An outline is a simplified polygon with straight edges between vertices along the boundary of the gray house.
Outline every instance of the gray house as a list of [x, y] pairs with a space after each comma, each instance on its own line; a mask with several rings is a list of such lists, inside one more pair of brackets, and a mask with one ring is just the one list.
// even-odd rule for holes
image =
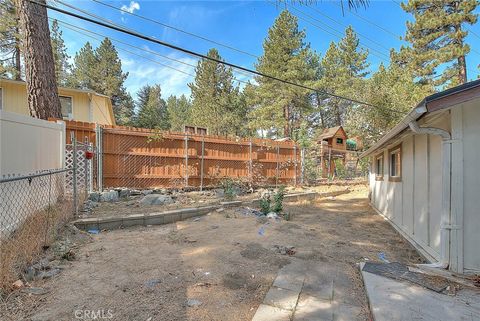
[[461, 273], [480, 273], [480, 168], [476, 168], [480, 163], [480, 80], [476, 80], [427, 97], [421, 102], [398, 124], [375, 144], [363, 153], [360, 157], [368, 157], [371, 161], [369, 180], [371, 205], [385, 218], [427, 258], [436, 266], [449, 269]]

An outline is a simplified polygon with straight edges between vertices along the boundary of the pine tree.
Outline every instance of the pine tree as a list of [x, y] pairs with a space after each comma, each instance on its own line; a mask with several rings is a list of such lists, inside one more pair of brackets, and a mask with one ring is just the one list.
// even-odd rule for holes
[[133, 117], [134, 105], [133, 100], [124, 87], [124, 83], [129, 73], [123, 73], [120, 59], [118, 53], [110, 40], [106, 37], [102, 42], [99, 47], [94, 50], [88, 41], [81, 50], [75, 55], [73, 71], [67, 82], [68, 85], [76, 88], [89, 89], [108, 96], [111, 98], [116, 121], [119, 124], [125, 125], [130, 123]]
[[166, 101], [167, 107], [168, 116], [170, 123], [172, 131], [184, 131], [184, 126], [189, 124], [191, 109], [191, 104], [189, 100], [183, 94], [178, 98], [172, 94]]
[[[196, 76], [194, 82], [189, 84], [191, 90], [192, 102], [191, 121], [193, 125], [208, 127], [209, 133], [217, 135], [238, 134], [243, 126], [242, 121], [237, 118], [246, 109], [241, 106], [241, 102], [238, 98], [239, 92], [238, 88], [234, 88], [232, 70], [225, 65], [204, 59], [200, 60], [196, 68]], [[222, 59], [216, 49], [210, 49], [207, 56], [220, 60]]]
[[57, 84], [64, 86], [67, 84], [67, 80], [69, 76], [71, 68], [69, 61], [68, 61], [70, 57], [67, 53], [66, 47], [64, 41], [62, 37], [62, 32], [59, 28], [57, 20], [53, 20], [51, 34], [51, 41], [54, 60], [55, 66], [55, 72], [56, 76]]
[[12, 0], [4, 0], [0, 6], [0, 54], [1, 58], [0, 69], [0, 74], [4, 77], [10, 77], [20, 81], [22, 72], [21, 67], [21, 42], [19, 30], [19, 24], [17, 12], [14, 1]]
[[[365, 145], [367, 146], [376, 141], [401, 120], [406, 113], [410, 110], [427, 95], [431, 94], [434, 90], [433, 86], [423, 85], [416, 83], [410, 69], [392, 62], [386, 68], [382, 63], [377, 72], [364, 82], [364, 86], [361, 92], [360, 99], [378, 107], [377, 108], [363, 105], [357, 106], [353, 109], [346, 122], [346, 126], [351, 134], [363, 137]], [[397, 112], [390, 111], [395, 109]]]
[[139, 90], [138, 94], [138, 113], [136, 117], [136, 126], [144, 128], [159, 129], [163, 130], [170, 129], [170, 125], [168, 115], [166, 102], [161, 98], [161, 89], [160, 85], [156, 85], [152, 86], [146, 85]]
[[74, 88], [85, 89], [90, 89], [94, 90], [96, 86], [97, 79], [96, 72], [96, 67], [98, 62], [91, 44], [88, 41], [76, 54], [74, 58], [74, 66], [66, 84]]
[[[315, 70], [310, 67], [309, 62], [312, 58], [312, 53], [309, 48], [304, 42], [305, 32], [298, 29], [297, 18], [285, 10], [279, 16], [269, 30], [263, 45], [264, 53], [258, 60], [256, 67], [257, 71], [296, 83], [306, 83], [314, 79]], [[259, 85], [255, 88], [255, 94], [248, 97], [254, 97], [254, 101], [248, 103], [252, 105], [251, 120], [251, 127], [257, 129], [274, 130], [277, 136], [291, 136], [294, 127], [298, 127], [298, 120], [308, 113], [310, 105], [308, 101], [309, 94], [306, 90], [263, 77], [254, 78]]]
[[[320, 77], [317, 83], [318, 88], [322, 91], [353, 98], [357, 97], [361, 91], [365, 77], [368, 75], [368, 52], [359, 46], [359, 40], [352, 27], [348, 27], [345, 31], [345, 35], [337, 45], [333, 41], [324, 56], [320, 62]], [[346, 114], [352, 104], [346, 100], [316, 93], [315, 96], [316, 104], [322, 107], [321, 121], [324, 127], [331, 127], [340, 125], [344, 125]]]
[[[479, 3], [475, 0], [409, 0], [406, 4], [402, 2], [402, 8], [414, 16], [414, 22], [407, 22], [407, 31], [405, 39], [411, 43], [411, 47], [403, 47], [401, 51], [402, 60], [406, 61], [415, 72], [415, 76], [420, 78], [421, 82], [427, 82], [432, 83], [436, 86], [448, 87], [467, 82], [466, 57], [470, 50], [470, 46], [464, 42], [468, 33], [462, 25], [476, 23], [478, 15], [474, 11]], [[438, 67], [445, 67], [437, 78]]]

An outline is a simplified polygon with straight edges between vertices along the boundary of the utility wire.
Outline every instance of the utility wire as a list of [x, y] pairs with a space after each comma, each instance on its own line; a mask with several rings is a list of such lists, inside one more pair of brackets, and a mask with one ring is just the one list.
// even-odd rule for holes
[[[72, 9], [80, 12], [105, 22], [113, 26], [124, 29], [131, 32], [136, 32], [135, 30], [126, 28], [125, 27], [115, 23], [112, 21], [94, 14], [87, 11], [79, 8], [60, 0], [54, 0], [54, 1]], [[247, 76], [251, 76], [248, 72], [248, 74], [240, 70], [235, 71], [242, 74], [243, 74]], [[155, 39], [157, 38], [153, 37], [151, 37]], [[157, 53], [157, 55], [161, 55], [159, 54]], [[169, 59], [171, 58], [166, 58]]]
[[34, 0], [26, 0], [28, 1], [57, 12], [89, 22], [110, 29], [123, 33], [151, 42], [201, 58], [251, 73], [262, 77], [307, 90], [347, 101], [354, 103], [384, 110], [388, 110], [392, 112], [398, 113], [403, 115], [404, 113], [394, 109], [385, 107], [381, 107], [365, 102], [354, 99], [331, 93], [300, 84], [263, 73], [247, 68], [225, 61], [213, 58], [203, 54], [168, 43], [142, 34], [135, 31], [131, 31], [124, 28], [102, 22], [58, 8], [52, 6], [44, 3], [40, 3]]
[[225, 48], [256, 58], [259, 56], [253, 54], [226, 44], [221, 43], [217, 41], [192, 33], [170, 25], [168, 25], [157, 20], [140, 15], [114, 6], [103, 2], [98, 0], [90, 0], [101, 5], [111, 8], [136, 17], [156, 24], [188, 35], [194, 37], [198, 38], [203, 40]]
[[[119, 43], [138, 50], [170, 60], [182, 64], [195, 68], [197, 67], [197, 65], [191, 64], [184, 61], [167, 56], [159, 53], [155, 51], [144, 48], [139, 47], [117, 39], [83, 28], [66, 22], [58, 19], [52, 18], [48, 18], [52, 21], [55, 20], [61, 24], [64, 27], [75, 32], [82, 34], [93, 39], [97, 40], [99, 39], [90, 35], [84, 34], [86, 33], [93, 34], [105, 38], [107, 37], [114, 42]], [[183, 71], [179, 70], [168, 65], [164, 65], [167, 67], [174, 70], [184, 73]], [[248, 84], [248, 82], [235, 78], [234, 78], [237, 82]], [[187, 74], [191, 76], [193, 74]], [[122, 49], [125, 51], [127, 49]], [[77, 30], [83, 31], [81, 32]]]
[[[328, 33], [333, 35], [341, 40], [344, 36], [344, 34], [336, 29], [331, 27], [327, 25], [327, 26], [339, 34], [335, 34], [327, 30], [305, 18], [300, 16], [296, 16], [300, 19]], [[375, 56], [383, 60], [387, 59], [388, 61], [388, 55], [387, 57], [384, 53], [377, 50], [373, 48], [369, 47], [362, 43], [363, 47], [370, 49], [370, 53]], [[311, 19], [319, 22], [322, 23], [321, 21], [315, 18], [308, 14], [304, 13], [303, 14]], [[289, 7], [297, 11], [301, 12], [301, 11], [293, 7]], [[322, 24], [326, 25], [325, 23]], [[373, 53], [376, 52], [377, 54]]]
[[[347, 25], [340, 22], [336, 19], [311, 6], [307, 6], [311, 9], [320, 15], [341, 26], [345, 28], [349, 27]], [[363, 38], [380, 47], [388, 52], [389, 52], [390, 48], [385, 47], [383, 44], [361, 33], [357, 32], [356, 32], [359, 36]], [[292, 8], [297, 11], [302, 13], [302, 14], [306, 15], [319, 22], [322, 23], [322, 22], [293, 6], [289, 7]], [[332, 27], [325, 23], [323, 23], [325, 25], [332, 29], [337, 30], [333, 27]], [[366, 46], [365, 43], [364, 46]]]

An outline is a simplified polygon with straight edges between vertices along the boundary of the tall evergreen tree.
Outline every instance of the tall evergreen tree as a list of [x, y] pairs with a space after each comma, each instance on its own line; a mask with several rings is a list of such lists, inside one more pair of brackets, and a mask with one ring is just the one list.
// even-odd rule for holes
[[152, 86], [146, 85], [139, 90], [138, 95], [138, 113], [136, 117], [136, 125], [143, 128], [160, 129], [165, 130], [170, 128], [167, 109], [167, 105], [165, 101], [161, 96], [161, 89], [160, 85], [156, 85]]
[[[207, 127], [210, 133], [218, 135], [235, 134], [239, 134], [243, 125], [242, 121], [245, 117], [245, 107], [241, 105], [241, 101], [238, 99], [239, 89], [234, 87], [232, 70], [224, 65], [205, 59], [200, 60], [196, 68], [196, 76], [194, 82], [189, 84], [191, 90], [192, 100], [191, 120], [193, 125]], [[222, 59], [216, 49], [210, 49], [207, 56], [220, 60]]]
[[[257, 60], [256, 69], [260, 72], [297, 83], [306, 83], [314, 79], [315, 70], [310, 67], [309, 62], [312, 58], [312, 54], [309, 48], [304, 42], [305, 32], [298, 29], [297, 18], [285, 10], [279, 16], [269, 30], [268, 35], [263, 44], [264, 54]], [[251, 117], [251, 124], [253, 128], [273, 129], [277, 136], [291, 136], [294, 124], [306, 114], [310, 106], [308, 100], [308, 91], [270, 79], [262, 77], [254, 78], [258, 84], [255, 89], [255, 94], [248, 96], [255, 99], [248, 104], [253, 105]]]
[[70, 63], [68, 61], [70, 57], [67, 53], [66, 47], [64, 41], [62, 37], [62, 32], [59, 28], [57, 20], [53, 20], [51, 34], [51, 41], [54, 60], [55, 66], [55, 72], [57, 83], [62, 86], [65, 86], [70, 73], [71, 67]]
[[85, 89], [90, 89], [94, 90], [97, 81], [96, 74], [97, 59], [91, 45], [88, 41], [76, 54], [74, 58], [74, 66], [70, 75], [67, 82], [68, 86], [76, 88]]
[[[365, 76], [369, 73], [367, 69], [369, 65], [367, 61], [368, 56], [368, 52], [359, 46], [359, 40], [352, 27], [348, 27], [345, 32], [345, 35], [337, 45], [333, 41], [324, 56], [320, 62], [320, 77], [317, 83], [319, 89], [327, 92], [354, 98], [358, 96], [363, 84]], [[344, 124], [346, 112], [351, 105], [348, 101], [319, 93], [315, 93], [316, 104], [322, 107], [321, 121], [324, 127], [330, 127]]]
[[[406, 4], [402, 2], [402, 8], [414, 16], [414, 22], [407, 22], [407, 31], [405, 39], [411, 43], [411, 47], [403, 47], [401, 51], [402, 59], [406, 61], [415, 72], [415, 76], [420, 78], [421, 82], [430, 82], [437, 86], [449, 87], [467, 82], [466, 54], [470, 51], [469, 45], [465, 43], [465, 38], [468, 34], [463, 25], [476, 23], [478, 15], [474, 11], [478, 4], [478, 0], [409, 0]], [[443, 67], [440, 77], [436, 77], [439, 66]]]
[[167, 107], [168, 116], [170, 123], [172, 131], [184, 131], [184, 126], [189, 124], [190, 119], [191, 107], [191, 103], [183, 93], [179, 98], [173, 95], [168, 98], [166, 103]]
[[111, 41], [106, 37], [102, 42], [99, 47], [94, 50], [88, 41], [81, 50], [76, 55], [74, 59], [74, 65], [72, 73], [67, 82], [71, 86], [79, 88], [90, 89], [102, 94], [109, 96], [112, 100], [113, 108], [116, 120], [120, 124], [129, 124], [132, 118], [134, 109], [133, 100], [124, 87], [124, 82], [128, 76], [128, 73], [123, 73], [122, 68], [121, 61], [115, 48]]
[[4, 0], [0, 6], [0, 55], [1, 59], [0, 64], [0, 73], [5, 77], [10, 77], [17, 80], [21, 80], [21, 42], [19, 30], [19, 24], [17, 12], [15, 5], [14, 0]]

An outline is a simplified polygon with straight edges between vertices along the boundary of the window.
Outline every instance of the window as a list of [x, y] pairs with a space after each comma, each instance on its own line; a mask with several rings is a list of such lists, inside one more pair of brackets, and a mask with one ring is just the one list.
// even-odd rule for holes
[[185, 133], [194, 134], [195, 134], [195, 127], [191, 126], [185, 126]]
[[389, 181], [401, 181], [401, 145], [399, 145], [389, 150]]
[[70, 119], [74, 118], [73, 117], [72, 101], [72, 97], [63, 96], [59, 96], [61, 106], [61, 110], [63, 118]]
[[376, 180], [383, 180], [383, 168], [384, 160], [383, 153], [375, 158], [375, 175]]
[[343, 145], [343, 139], [341, 138], [337, 138], [336, 141], [336, 143], [341, 145], [342, 143]]
[[207, 130], [206, 128], [198, 127], [196, 129], [196, 133], [199, 135], [207, 135]]

